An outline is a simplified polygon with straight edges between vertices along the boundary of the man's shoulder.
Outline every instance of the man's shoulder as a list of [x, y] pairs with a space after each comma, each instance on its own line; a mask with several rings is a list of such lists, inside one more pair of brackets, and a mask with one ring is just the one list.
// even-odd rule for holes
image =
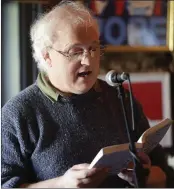
[[13, 110], [18, 109], [20, 111], [22, 109], [26, 108], [26, 106], [30, 104], [30, 105], [39, 97], [39, 93], [40, 93], [39, 89], [36, 84], [33, 84], [31, 85], [18, 93], [17, 95], [8, 100], [4, 106], [2, 108], [2, 112], [8, 110], [12, 111]]

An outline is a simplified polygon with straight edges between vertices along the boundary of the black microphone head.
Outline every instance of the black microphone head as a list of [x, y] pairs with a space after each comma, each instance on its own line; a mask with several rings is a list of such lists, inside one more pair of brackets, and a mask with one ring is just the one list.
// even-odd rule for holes
[[124, 72], [122, 73], [117, 75], [117, 78], [118, 82], [124, 82], [124, 81], [128, 80], [129, 76], [129, 74]]
[[105, 77], [105, 81], [109, 84], [107, 85], [114, 86], [118, 86], [118, 83], [115, 81], [113, 81], [113, 76], [116, 74], [115, 70], [112, 70], [108, 72]]

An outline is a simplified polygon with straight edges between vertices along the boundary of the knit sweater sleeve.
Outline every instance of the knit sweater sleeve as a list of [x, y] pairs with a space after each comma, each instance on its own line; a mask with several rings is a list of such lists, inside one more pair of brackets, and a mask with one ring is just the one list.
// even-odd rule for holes
[[[167, 179], [167, 187], [174, 187], [174, 170], [168, 165], [167, 160], [167, 155], [164, 149], [163, 149], [161, 145], [159, 145], [149, 154], [150, 160], [151, 158], [152, 165], [158, 166], [166, 173]], [[136, 141], [141, 136], [143, 132], [149, 128], [149, 124], [147, 119], [143, 112], [142, 107], [138, 102], [136, 102], [135, 107], [135, 113], [136, 133]]]
[[26, 118], [23, 116], [22, 109], [23, 105], [13, 100], [9, 102], [2, 108], [2, 122], [1, 129], [2, 135], [1, 150], [2, 148], [1, 155], [2, 159], [1, 164], [2, 168], [1, 177], [1, 183], [3, 188], [6, 188], [19, 187], [21, 184], [26, 183], [29, 175], [29, 170], [31, 166], [29, 166], [28, 161], [31, 152], [31, 148], [29, 148], [30, 139], [29, 137]]

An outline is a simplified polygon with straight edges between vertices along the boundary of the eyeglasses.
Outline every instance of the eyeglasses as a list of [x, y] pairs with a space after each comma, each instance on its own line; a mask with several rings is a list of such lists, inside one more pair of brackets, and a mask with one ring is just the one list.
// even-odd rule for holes
[[81, 46], [77, 46], [73, 48], [72, 48], [67, 52], [60, 51], [55, 49], [56, 48], [50, 47], [54, 50], [64, 56], [70, 61], [81, 61], [84, 57], [85, 55], [85, 57], [90, 54], [90, 57], [95, 59], [96, 58], [103, 55], [105, 51], [105, 46], [100, 45], [96, 45], [94, 46], [90, 46], [88, 50]]

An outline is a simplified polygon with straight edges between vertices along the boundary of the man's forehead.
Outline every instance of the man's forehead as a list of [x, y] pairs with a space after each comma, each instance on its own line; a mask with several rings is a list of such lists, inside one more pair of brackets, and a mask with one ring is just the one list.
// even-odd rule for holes
[[93, 17], [88, 13], [84, 12], [80, 12], [72, 10], [66, 10], [63, 8], [59, 14], [57, 16], [57, 27], [59, 27], [59, 30], [63, 32], [65, 31], [63, 30], [67, 30], [71, 31], [73, 29], [75, 31], [80, 31], [81, 29], [88, 28], [92, 27], [93, 25], [97, 25], [97, 22], [95, 18]]
[[96, 30], [96, 28], [92, 26], [88, 26], [84, 25], [74, 26], [70, 24], [68, 24], [60, 31], [58, 31], [58, 40], [57, 42], [61, 48], [65, 49], [70, 48], [73, 46], [87, 45], [90, 44], [98, 44], [100, 43], [99, 38], [100, 37], [96, 34], [94, 34], [98, 32], [93, 30]]

